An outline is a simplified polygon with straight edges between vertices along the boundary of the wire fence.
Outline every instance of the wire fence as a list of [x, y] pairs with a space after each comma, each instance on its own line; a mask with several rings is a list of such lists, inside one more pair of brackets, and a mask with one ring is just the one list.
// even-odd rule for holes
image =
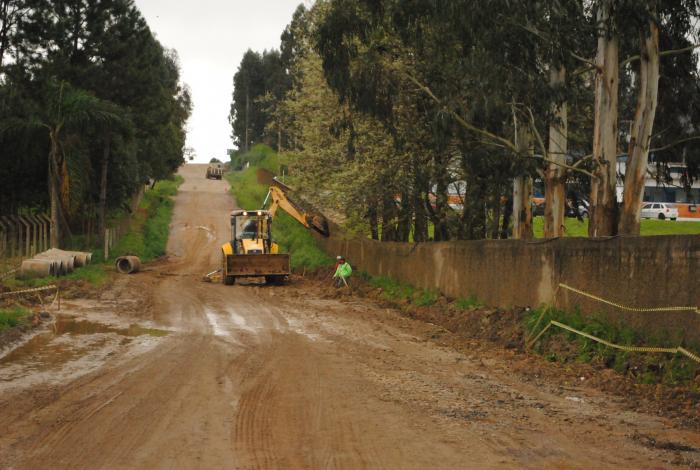
[[11, 272], [18, 267], [23, 259], [30, 258], [39, 253], [46, 250], [50, 247], [51, 233], [53, 229], [50, 218], [44, 213], [26, 215], [13, 215], [0, 217], [0, 278], [6, 273]]

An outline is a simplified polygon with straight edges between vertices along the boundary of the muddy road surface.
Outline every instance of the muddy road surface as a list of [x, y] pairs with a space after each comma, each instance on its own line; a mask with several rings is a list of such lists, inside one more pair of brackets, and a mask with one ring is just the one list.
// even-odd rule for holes
[[564, 388], [530, 380], [511, 368], [506, 354], [460, 353], [431, 341], [431, 325], [410, 320], [362, 299], [322, 297], [318, 284], [297, 277], [287, 286], [266, 286], [253, 281], [229, 287], [200, 281], [203, 274], [219, 267], [219, 247], [229, 236], [228, 213], [234, 206], [225, 181], [205, 180], [205, 165], [185, 165], [180, 172], [185, 179], [176, 200], [167, 260], [152, 264], [140, 274], [118, 277], [98, 298], [66, 301], [56, 325], [0, 359], [0, 468], [282, 468], [644, 468], [691, 467], [699, 461], [700, 436], [655, 416], [626, 411], [615, 399], [582, 386]]

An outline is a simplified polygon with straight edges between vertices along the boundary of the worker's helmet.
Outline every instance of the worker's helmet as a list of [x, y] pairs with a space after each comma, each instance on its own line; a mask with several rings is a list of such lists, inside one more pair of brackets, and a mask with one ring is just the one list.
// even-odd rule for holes
[[345, 259], [340, 255], [338, 255], [336, 259], [339, 260]]

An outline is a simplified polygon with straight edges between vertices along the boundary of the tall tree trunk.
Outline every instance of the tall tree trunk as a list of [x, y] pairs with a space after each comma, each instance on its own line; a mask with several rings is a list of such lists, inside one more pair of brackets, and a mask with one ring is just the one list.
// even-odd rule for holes
[[513, 213], [513, 205], [512, 200], [510, 196], [506, 196], [503, 211], [503, 218], [500, 235], [500, 239], [507, 239], [509, 235], [509, 231], [511, 218]]
[[617, 234], [617, 225], [618, 211], [616, 193], [616, 174], [618, 130], [619, 52], [619, 38], [615, 27], [610, 24], [614, 22], [613, 13], [613, 0], [602, 0], [597, 10], [598, 38], [596, 65], [593, 143], [594, 173], [596, 177], [591, 182], [589, 225], [589, 237], [611, 236]]
[[57, 175], [58, 171], [56, 161], [56, 156], [58, 152], [58, 145], [53, 135], [51, 136], [51, 147], [48, 158], [48, 176], [50, 203], [50, 217], [51, 221], [50, 234], [50, 244], [52, 248], [58, 248], [60, 239], [60, 223], [59, 208], [60, 200]]
[[513, 212], [514, 216], [513, 231], [513, 239], [523, 239], [527, 240], [533, 238], [532, 215], [531, 198], [533, 185], [532, 178], [528, 175], [521, 175], [514, 178], [513, 193]]
[[8, 45], [10, 24], [9, 5], [9, 0], [0, 1], [0, 72], [2, 69], [3, 61]]
[[105, 137], [101, 165], [100, 188], [98, 220], [99, 239], [101, 240], [105, 233], [106, 227], [106, 210], [107, 188], [108, 166], [109, 166], [110, 148], [111, 139], [108, 133]]
[[[533, 184], [532, 177], [524, 172], [514, 178], [513, 185], [513, 239], [533, 239], [532, 214], [532, 205], [531, 201]], [[523, 125], [517, 132], [517, 147], [519, 155], [527, 155], [532, 153], [532, 135], [529, 128]]]
[[377, 205], [372, 203], [368, 210], [368, 222], [369, 222], [371, 238], [374, 240], [379, 240], [378, 227], [378, 220]]
[[386, 194], [384, 197], [382, 207], [382, 226], [381, 241], [396, 241], [396, 234], [395, 211], [396, 213], [394, 198], [393, 194]]
[[422, 185], [418, 177], [416, 177], [412, 197], [413, 198], [412, 202], [414, 210], [414, 234], [413, 238], [415, 242], [424, 242], [428, 240], [428, 228], [426, 211], [421, 192]]
[[659, 42], [659, 28], [654, 19], [649, 19], [648, 31], [642, 31], [641, 40], [639, 86], [636, 111], [632, 127], [628, 151], [628, 158], [626, 168], [622, 210], [619, 225], [619, 233], [626, 235], [640, 235], [640, 213], [643, 200], [649, 149], [658, 99], [658, 87], [660, 71]]
[[278, 119], [277, 128], [278, 126], [277, 133], [277, 152], [280, 153], [282, 152], [282, 131], [280, 123]]
[[399, 217], [397, 229], [397, 236], [395, 240], [405, 242], [409, 241], [412, 217], [411, 197], [409, 193], [405, 191], [401, 193], [401, 204], [399, 208]]
[[249, 94], [250, 93], [246, 92], [245, 125], [245, 141], [244, 146], [245, 152], [249, 152]]
[[435, 206], [436, 223], [434, 229], [434, 241], [445, 241], [449, 239], [449, 232], [447, 224], [447, 211], [449, 210], [448, 201], [448, 195], [449, 175], [446, 162], [444, 162], [444, 157], [440, 155], [435, 158], [436, 183]]
[[492, 207], [492, 216], [491, 235], [491, 239], [499, 239], [499, 228], [501, 212], [501, 188], [498, 184], [493, 194]]
[[[548, 163], [544, 180], [545, 188], [544, 237], [549, 238], [559, 237], [563, 235], [565, 203], [565, 172], [563, 167], [555, 163]], [[549, 159], [560, 164], [565, 164], [568, 145], [568, 113], [566, 101], [554, 105], [553, 119], [549, 127], [549, 138], [548, 147]], [[550, 86], [554, 89], [562, 88], [565, 84], [566, 71], [564, 66], [557, 68], [552, 67], [550, 71]]]

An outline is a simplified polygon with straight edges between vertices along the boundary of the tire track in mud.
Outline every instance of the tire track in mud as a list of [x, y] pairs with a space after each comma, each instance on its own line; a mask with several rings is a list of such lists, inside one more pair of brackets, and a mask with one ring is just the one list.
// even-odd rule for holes
[[[570, 402], [540, 383], [525, 383], [511, 369], [506, 355], [491, 354], [486, 363], [430, 341], [434, 327], [403, 319], [387, 320], [392, 314], [374, 304], [325, 299], [307, 284], [271, 288], [246, 282], [230, 287], [200, 282], [201, 275], [218, 267], [219, 246], [228, 235], [228, 209], [233, 207], [224, 182], [204, 180], [205, 166], [182, 168], [185, 179], [176, 200], [168, 260], [158, 261], [151, 270], [117, 281], [109, 301], [116, 314], [137, 321], [153, 320], [174, 330], [152, 349], [133, 356], [120, 349], [101, 368], [59, 385], [35, 386], [0, 398], [0, 466], [12, 468], [460, 468], [568, 468], [573, 467], [628, 468], [670, 466], [670, 452], [650, 449], [628, 439], [620, 429], [607, 428], [600, 416], [634, 422], [646, 434], [662, 435], [666, 425], [646, 415], [627, 415], [602, 395], [584, 405]], [[118, 300], [124, 296], [136, 301], [123, 308]], [[700, 436], [687, 434], [690, 445]]]

